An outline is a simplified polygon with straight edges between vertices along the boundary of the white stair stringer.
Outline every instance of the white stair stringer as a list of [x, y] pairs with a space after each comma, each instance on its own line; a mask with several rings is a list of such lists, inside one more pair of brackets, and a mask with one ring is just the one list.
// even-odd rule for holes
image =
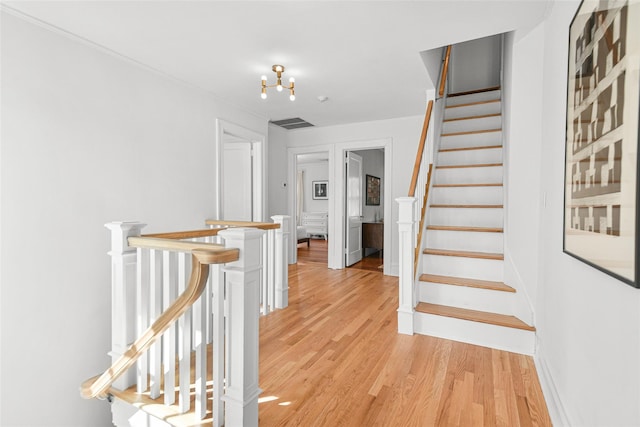
[[531, 331], [460, 319], [418, 312], [414, 312], [414, 327], [416, 333], [478, 345], [521, 354], [533, 355], [535, 351], [535, 332]]
[[420, 303], [414, 315], [414, 332], [519, 353], [532, 355], [535, 350], [535, 328], [515, 317], [521, 297], [515, 289], [504, 285], [505, 273], [504, 254], [504, 188], [501, 104], [499, 89], [447, 98], [439, 150], [436, 156], [432, 190], [426, 220], [427, 228], [423, 242], [425, 248], [420, 261], [422, 280], [417, 282], [417, 298]]

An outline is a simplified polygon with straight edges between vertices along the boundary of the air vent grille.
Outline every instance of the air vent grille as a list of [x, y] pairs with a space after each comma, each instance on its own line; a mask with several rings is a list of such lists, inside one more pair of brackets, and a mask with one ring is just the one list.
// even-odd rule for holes
[[280, 120], [271, 121], [271, 123], [284, 128], [288, 130], [309, 127], [313, 127], [314, 125], [308, 122], [301, 118], [297, 117], [296, 118], [292, 118]]

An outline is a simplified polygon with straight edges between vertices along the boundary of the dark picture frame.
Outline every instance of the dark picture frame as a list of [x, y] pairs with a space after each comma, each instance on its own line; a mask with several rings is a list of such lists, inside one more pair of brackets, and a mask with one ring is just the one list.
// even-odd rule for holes
[[640, 2], [604, 2], [597, 0], [582, 0], [569, 27], [569, 44], [565, 157], [563, 252], [636, 288], [640, 288], [638, 273], [640, 269], [640, 214], [640, 176], [638, 172], [640, 165], [640, 83], [637, 78], [639, 64], [631, 59], [640, 55], [638, 44], [628, 42], [640, 39]]
[[312, 198], [315, 200], [328, 200], [328, 181], [325, 180], [321, 181], [312, 181]]
[[366, 205], [379, 206], [380, 204], [380, 179], [381, 178], [366, 174]]

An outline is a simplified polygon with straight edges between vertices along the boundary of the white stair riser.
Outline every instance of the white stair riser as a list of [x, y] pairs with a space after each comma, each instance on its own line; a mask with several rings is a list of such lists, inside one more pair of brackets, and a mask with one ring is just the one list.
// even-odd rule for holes
[[461, 148], [473, 147], [490, 146], [502, 145], [502, 131], [498, 132], [487, 132], [483, 133], [448, 136], [441, 136], [440, 143], [440, 149]]
[[420, 282], [418, 288], [418, 295], [419, 301], [435, 304], [462, 308], [508, 315], [512, 315], [515, 296], [515, 293], [461, 286], [426, 282]]
[[466, 165], [477, 164], [502, 163], [502, 148], [496, 148], [492, 149], [467, 150], [459, 151], [452, 151], [438, 152], [437, 165], [445, 166], [450, 165]]
[[470, 117], [478, 115], [491, 114], [501, 113], [501, 102], [487, 102], [489, 103], [476, 104], [464, 106], [456, 107], [449, 107], [445, 108], [445, 119], [454, 118]]
[[427, 212], [428, 218], [427, 217], [428, 224], [435, 225], [465, 226], [488, 227], [504, 227], [503, 208], [492, 209], [484, 208], [429, 208]]
[[459, 231], [437, 230], [427, 230], [426, 237], [426, 246], [430, 248], [478, 252], [497, 253], [503, 253], [504, 249], [504, 237], [503, 233], [487, 232], [471, 232]]
[[503, 183], [503, 170], [502, 166], [493, 166], [491, 167], [455, 168], [436, 168], [434, 179], [434, 184], [478, 183]]
[[535, 347], [535, 332], [458, 319], [417, 312], [414, 315], [414, 329], [416, 333], [488, 347], [522, 354], [533, 355]]
[[448, 204], [463, 205], [474, 204], [497, 205], [503, 204], [503, 186], [498, 186], [492, 187], [485, 186], [481, 187], [432, 187], [431, 204]]
[[501, 99], [501, 92], [499, 89], [497, 90], [471, 94], [452, 97], [447, 97], [447, 106], [465, 104], [475, 102], [490, 100]]
[[442, 134], [446, 134], [450, 133], [475, 131], [480, 130], [497, 129], [501, 128], [501, 116], [491, 116], [487, 117], [450, 121], [446, 121], [443, 123]]
[[447, 276], [467, 278], [502, 282], [504, 277], [502, 260], [497, 260], [447, 256], [433, 255], [423, 254], [423, 269], [422, 273]]

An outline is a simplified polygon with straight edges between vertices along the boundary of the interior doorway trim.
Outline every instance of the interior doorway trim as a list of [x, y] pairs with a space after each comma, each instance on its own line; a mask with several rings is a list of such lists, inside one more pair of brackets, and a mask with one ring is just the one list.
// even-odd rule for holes
[[[392, 195], [392, 183], [393, 179], [392, 162], [392, 138], [382, 138], [369, 140], [348, 142], [335, 144], [335, 160], [343, 163], [347, 152], [374, 149], [384, 149], [384, 155], [384, 232], [383, 271], [385, 275], [392, 275], [393, 269], [391, 264], [393, 251], [392, 230], [393, 226], [392, 219], [392, 209], [394, 202]], [[329, 231], [331, 238], [329, 244], [338, 255], [333, 264], [340, 269], [345, 268], [344, 250], [345, 246], [345, 226], [344, 221], [329, 222]], [[342, 185], [335, 185], [333, 192], [335, 202], [329, 216], [336, 218], [343, 218], [345, 211], [345, 185], [346, 175], [344, 167], [339, 167], [334, 169], [333, 181]]]
[[[341, 268], [331, 261], [337, 257], [332, 246], [332, 227], [335, 222], [332, 212], [334, 212], [335, 194], [335, 180], [333, 179], [335, 166], [334, 161], [334, 144], [327, 144], [304, 147], [290, 147], [287, 149], [288, 193], [288, 204], [292, 227], [297, 227], [296, 200], [296, 189], [297, 157], [300, 154], [307, 154], [323, 152], [328, 152], [328, 175], [330, 178], [328, 184], [328, 211], [329, 215], [328, 222], [329, 239], [328, 252], [328, 268]], [[289, 264], [297, 263], [297, 239], [289, 239]]]
[[267, 175], [266, 177], [266, 161], [264, 153], [266, 153], [266, 136], [262, 134], [225, 120], [217, 118], [216, 123], [215, 168], [215, 185], [216, 195], [215, 218], [219, 220], [222, 216], [223, 208], [223, 169], [224, 165], [223, 158], [223, 139], [225, 134], [232, 135], [251, 142], [253, 150], [253, 160], [252, 164], [253, 180], [253, 210], [252, 214], [255, 221], [266, 221], [265, 216], [265, 212], [267, 212], [266, 201]]

